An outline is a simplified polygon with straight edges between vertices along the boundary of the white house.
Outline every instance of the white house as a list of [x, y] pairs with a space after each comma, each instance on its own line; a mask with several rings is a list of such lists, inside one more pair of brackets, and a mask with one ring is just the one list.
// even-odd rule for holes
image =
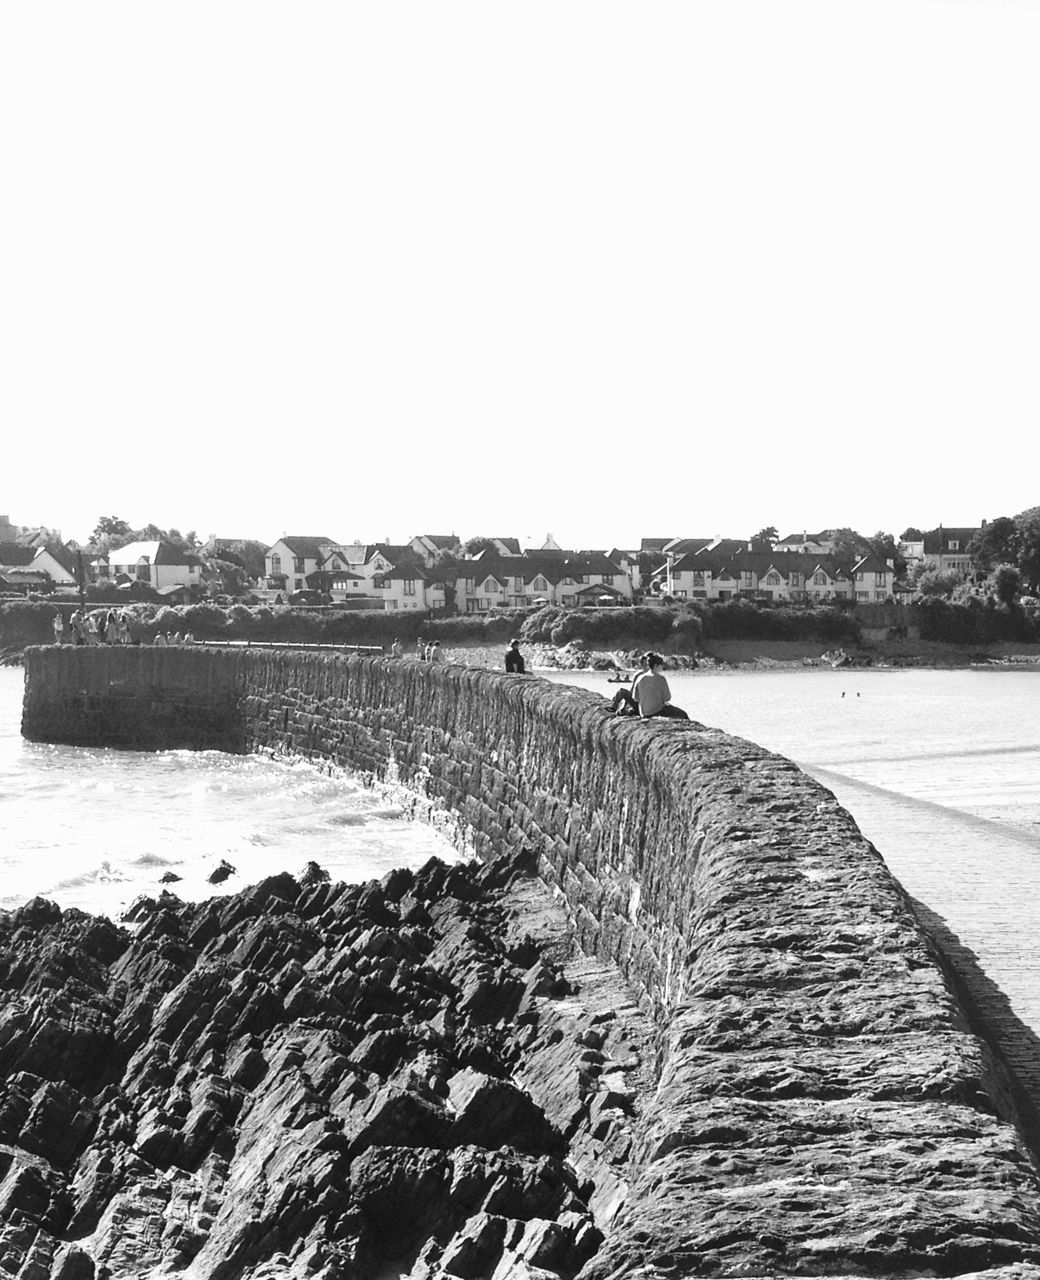
[[48, 581], [56, 585], [70, 585], [76, 582], [75, 574], [57, 555], [46, 548], [12, 542], [0, 542], [0, 569], [8, 571], [5, 576], [11, 581], [23, 580], [27, 585], [35, 585], [41, 581], [40, 575], [45, 575], [44, 584]]
[[855, 585], [855, 596], [858, 601], [874, 603], [881, 603], [893, 597], [895, 575], [893, 565], [874, 554], [862, 558], [852, 569]]
[[107, 555], [109, 579], [139, 580], [158, 592], [179, 586], [188, 587], [201, 584], [202, 566], [198, 556], [164, 540], [133, 542], [121, 548], [111, 548]]
[[461, 543], [456, 535], [426, 535], [414, 536], [407, 546], [427, 564], [431, 563], [438, 553], [447, 551], [455, 555], [461, 554]]
[[308, 588], [308, 577], [320, 571], [333, 574], [351, 567], [346, 552], [335, 540], [321, 536], [294, 536], [285, 535], [265, 552], [265, 583], [268, 591], [285, 595]]

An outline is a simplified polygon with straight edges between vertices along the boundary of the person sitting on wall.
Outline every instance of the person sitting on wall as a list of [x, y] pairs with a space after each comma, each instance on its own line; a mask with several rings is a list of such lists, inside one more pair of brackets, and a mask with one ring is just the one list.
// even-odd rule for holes
[[666, 678], [660, 673], [665, 663], [659, 654], [648, 652], [645, 659], [647, 669], [645, 673], [637, 678], [633, 686], [633, 695], [638, 706], [639, 715], [643, 718], [663, 717], [688, 720], [689, 716], [681, 709], [670, 704], [670, 691]]
[[639, 707], [634, 695], [635, 685], [647, 673], [647, 661], [653, 654], [647, 653], [640, 656], [640, 669], [633, 675], [631, 688], [622, 688], [617, 691], [611, 701], [610, 708], [614, 714], [622, 716], [639, 716]]
[[525, 661], [523, 655], [519, 652], [520, 639], [514, 638], [511, 642], [505, 656], [505, 669], [507, 673], [525, 673]]

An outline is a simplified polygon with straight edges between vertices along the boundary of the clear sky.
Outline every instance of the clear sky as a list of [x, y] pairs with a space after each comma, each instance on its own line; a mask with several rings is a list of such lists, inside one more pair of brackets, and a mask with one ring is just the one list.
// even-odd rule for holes
[[0, 6], [0, 512], [85, 540], [99, 515], [270, 542], [284, 532], [401, 541], [418, 532], [508, 535], [580, 546], [631, 545], [644, 536], [735, 536], [849, 525], [865, 533], [972, 523], [1040, 504], [1040, 148], [1040, 5], [1033, 0], [700, 0], [622, 5], [611, 0], [439, 1], [44, 0]]

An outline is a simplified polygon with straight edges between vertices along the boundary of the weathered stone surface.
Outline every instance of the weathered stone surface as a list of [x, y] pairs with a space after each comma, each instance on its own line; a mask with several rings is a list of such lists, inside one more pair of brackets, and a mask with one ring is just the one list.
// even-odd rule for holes
[[[441, 1275], [631, 1277], [963, 1274], [997, 1269], [1032, 1280], [1040, 1257], [1040, 1181], [1016, 1130], [1013, 1094], [1002, 1068], [972, 1034], [900, 887], [833, 797], [786, 761], [700, 725], [618, 721], [593, 694], [449, 666], [281, 653], [29, 650], [25, 730], [37, 738], [155, 746], [205, 745], [301, 754], [403, 787], [403, 802], [466, 836], [482, 859], [514, 852], [481, 874], [437, 863], [366, 886], [332, 886], [312, 871], [189, 910], [168, 894], [142, 907], [134, 939], [35, 902], [0, 929], [1, 1126], [17, 1153], [0, 1185], [11, 1215], [0, 1255], [37, 1270], [72, 1240], [100, 1267], [179, 1267], [195, 1277]], [[554, 918], [525, 872], [534, 867], [567, 907]]]

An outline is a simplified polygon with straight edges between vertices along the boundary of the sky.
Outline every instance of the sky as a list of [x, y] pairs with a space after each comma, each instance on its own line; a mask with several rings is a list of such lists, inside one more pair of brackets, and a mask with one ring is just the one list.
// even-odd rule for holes
[[43, 0], [0, 8], [0, 514], [84, 541], [100, 516], [270, 542], [285, 533], [400, 542], [420, 532], [519, 537], [524, 545], [633, 546], [644, 536], [744, 536], [850, 526], [864, 533], [974, 524], [1040, 504], [1040, 164], [1040, 6], [1032, 0], [762, 0], [453, 2]]

